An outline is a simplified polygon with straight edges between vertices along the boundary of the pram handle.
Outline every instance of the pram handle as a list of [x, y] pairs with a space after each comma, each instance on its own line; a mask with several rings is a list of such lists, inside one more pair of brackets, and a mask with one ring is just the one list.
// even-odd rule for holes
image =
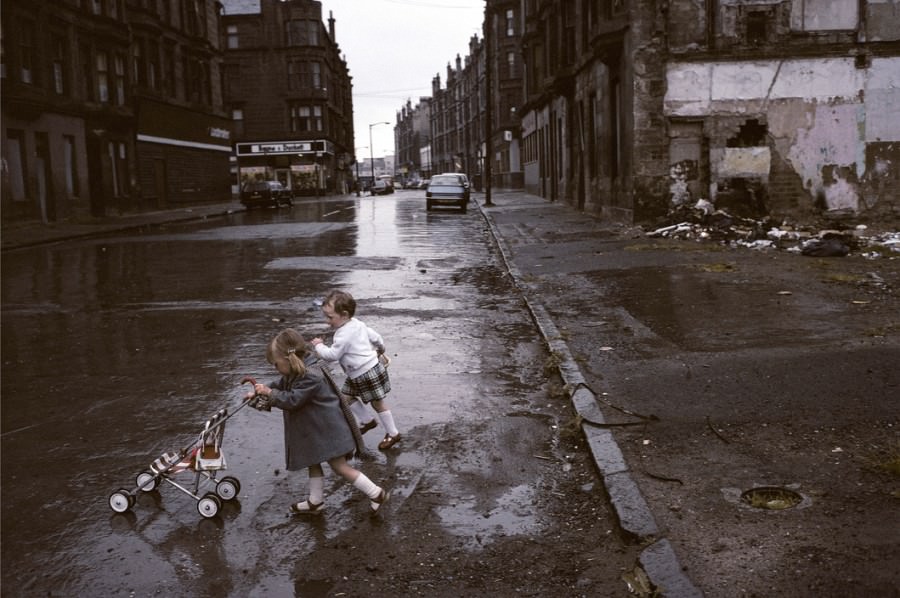
[[[268, 404], [268, 398], [258, 394], [254, 394], [252, 397], [246, 398], [242, 406], [247, 404], [259, 410], [266, 411], [271, 411], [271, 405]], [[246, 376], [242, 379], [241, 384], [251, 383], [255, 389], [257, 382], [255, 378], [250, 376]], [[261, 400], [266, 404], [261, 405]]]

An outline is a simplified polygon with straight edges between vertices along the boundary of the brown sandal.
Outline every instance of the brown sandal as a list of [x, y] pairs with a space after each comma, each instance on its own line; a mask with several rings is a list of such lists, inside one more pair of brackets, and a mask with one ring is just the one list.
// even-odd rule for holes
[[381, 450], [386, 450], [390, 448], [396, 444], [396, 443], [400, 442], [402, 438], [399, 432], [396, 436], [385, 435], [383, 440], [379, 443], [378, 448]]
[[324, 510], [324, 503], [313, 503], [307, 500], [301, 502], [295, 503], [290, 506], [290, 511], [292, 515], [314, 515], [321, 514]]
[[370, 505], [373, 514], [378, 512], [378, 511], [384, 504], [388, 500], [390, 496], [389, 492], [382, 489], [378, 497], [374, 499], [370, 499]]

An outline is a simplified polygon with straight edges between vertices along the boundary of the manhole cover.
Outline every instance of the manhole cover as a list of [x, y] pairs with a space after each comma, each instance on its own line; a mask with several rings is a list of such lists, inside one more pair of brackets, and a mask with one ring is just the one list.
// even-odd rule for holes
[[779, 487], [770, 487], [759, 487], [748, 490], [741, 494], [741, 500], [752, 507], [761, 509], [776, 510], [781, 510], [791, 508], [796, 506], [802, 502], [803, 498], [800, 494], [791, 490]]

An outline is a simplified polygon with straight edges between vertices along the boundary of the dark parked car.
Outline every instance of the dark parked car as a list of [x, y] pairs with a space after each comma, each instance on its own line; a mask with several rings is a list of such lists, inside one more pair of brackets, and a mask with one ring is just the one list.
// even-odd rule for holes
[[286, 188], [278, 181], [270, 180], [264, 181], [250, 181], [245, 183], [241, 191], [241, 203], [248, 208], [263, 206], [273, 206], [277, 207], [282, 205], [291, 206], [293, 202], [292, 199], [292, 192]]
[[464, 214], [467, 210], [467, 206], [469, 199], [469, 192], [458, 175], [452, 174], [443, 174], [432, 177], [426, 191], [426, 210], [431, 211], [434, 206], [448, 205], [457, 206]]

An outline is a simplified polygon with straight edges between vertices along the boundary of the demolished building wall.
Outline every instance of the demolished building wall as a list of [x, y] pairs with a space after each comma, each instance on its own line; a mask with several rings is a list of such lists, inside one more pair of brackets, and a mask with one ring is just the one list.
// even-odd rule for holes
[[803, 219], [832, 214], [852, 214], [867, 220], [900, 218], [900, 51], [900, 17], [896, 2], [843, 0], [721, 0], [713, 11], [710, 3], [681, 3], [669, 15], [669, 52], [663, 110], [669, 125], [669, 206], [705, 198], [747, 216], [767, 215]]

